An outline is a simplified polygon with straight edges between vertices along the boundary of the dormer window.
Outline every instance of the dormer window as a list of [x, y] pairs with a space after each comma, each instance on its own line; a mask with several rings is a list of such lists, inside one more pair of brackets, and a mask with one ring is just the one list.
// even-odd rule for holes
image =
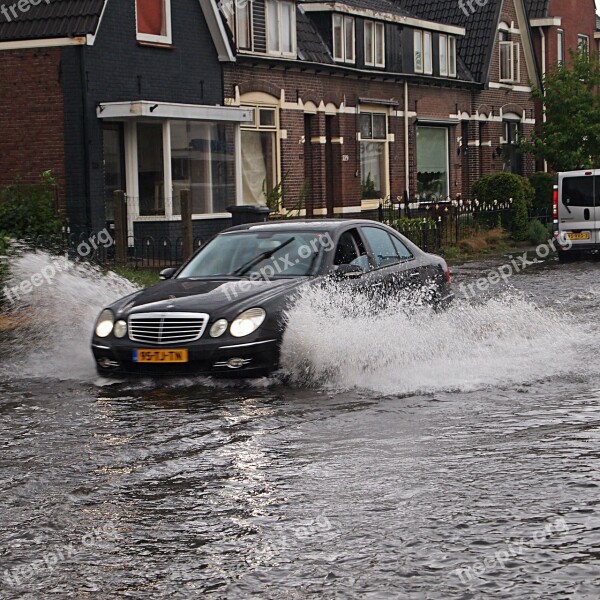
[[241, 50], [252, 50], [252, 0], [245, 0], [242, 2], [237, 2], [233, 0], [225, 0], [218, 5], [225, 17], [230, 30], [236, 43], [237, 48]]
[[520, 80], [520, 44], [510, 40], [508, 31], [501, 30], [499, 34], [499, 79], [501, 83], [518, 83]]
[[333, 40], [333, 50], [334, 60], [342, 62], [351, 63], [355, 63], [355, 19], [352, 17], [335, 13], [332, 16]]
[[172, 40], [171, 31], [171, 4], [170, 0], [136, 0], [137, 40], [153, 43], [164, 44], [171, 44]]
[[432, 74], [433, 70], [432, 49], [432, 35], [430, 31], [414, 30], [414, 67], [415, 73]]
[[456, 40], [455, 36], [439, 35], [439, 54], [440, 76], [449, 77], [456, 77]]
[[384, 24], [380, 22], [375, 22], [367, 20], [364, 23], [364, 37], [365, 65], [370, 66], [385, 67], [385, 37]]
[[287, 57], [296, 57], [296, 30], [295, 3], [285, 0], [266, 0], [265, 4], [266, 10], [267, 34], [267, 50], [269, 54], [279, 55]]

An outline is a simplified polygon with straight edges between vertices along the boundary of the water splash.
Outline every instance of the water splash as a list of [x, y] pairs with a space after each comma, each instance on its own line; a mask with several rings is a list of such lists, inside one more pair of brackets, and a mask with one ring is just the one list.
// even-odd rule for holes
[[288, 315], [289, 321], [282, 349], [282, 363], [292, 382], [303, 385], [324, 385], [339, 388], [364, 388], [383, 393], [405, 394], [452, 390], [470, 390], [521, 383], [578, 369], [581, 362], [579, 348], [589, 343], [590, 332], [567, 316], [546, 309], [542, 311], [520, 294], [509, 292], [479, 304], [457, 301], [446, 311], [438, 313], [423, 307], [415, 310], [410, 298], [401, 298], [383, 311], [375, 312], [372, 301], [341, 289], [313, 288], [305, 291]]
[[5, 301], [4, 311], [18, 316], [24, 325], [2, 342], [2, 354], [4, 358], [0, 364], [0, 374], [3, 378], [16, 377], [39, 377], [48, 376], [63, 379], [75, 379], [92, 380], [96, 374], [90, 346], [93, 325], [101, 309], [121, 297], [136, 291], [137, 287], [127, 280], [112, 272], [104, 273], [98, 267], [41, 251], [19, 253], [10, 260], [11, 275], [6, 287], [20, 286], [22, 282], [31, 282], [31, 292], [12, 294], [12, 299]]

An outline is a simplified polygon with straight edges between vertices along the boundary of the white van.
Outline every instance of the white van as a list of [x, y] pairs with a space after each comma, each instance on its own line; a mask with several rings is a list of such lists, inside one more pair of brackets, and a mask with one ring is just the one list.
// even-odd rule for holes
[[554, 187], [553, 204], [553, 228], [555, 237], [557, 241], [557, 249], [560, 260], [568, 260], [577, 258], [583, 253], [595, 253], [600, 252], [600, 170], [586, 170], [557, 173], [557, 183]]

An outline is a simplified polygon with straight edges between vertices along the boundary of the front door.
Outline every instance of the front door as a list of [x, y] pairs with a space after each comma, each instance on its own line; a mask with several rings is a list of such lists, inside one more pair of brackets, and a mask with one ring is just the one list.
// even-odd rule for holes
[[104, 179], [104, 196], [106, 221], [114, 222], [114, 208], [113, 195], [116, 190], [126, 190], [125, 171], [124, 146], [124, 135], [122, 123], [115, 123], [105, 122], [103, 125], [103, 157]]

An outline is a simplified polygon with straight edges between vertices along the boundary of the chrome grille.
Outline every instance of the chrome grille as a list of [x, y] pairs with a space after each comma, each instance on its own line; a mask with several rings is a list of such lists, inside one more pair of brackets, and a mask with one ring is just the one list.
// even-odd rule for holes
[[164, 313], [142, 313], [131, 315], [128, 321], [129, 338], [134, 341], [146, 344], [156, 344], [161, 345], [186, 343], [195, 341], [201, 338], [208, 323], [209, 315], [202, 313], [191, 313], [168, 312]]

